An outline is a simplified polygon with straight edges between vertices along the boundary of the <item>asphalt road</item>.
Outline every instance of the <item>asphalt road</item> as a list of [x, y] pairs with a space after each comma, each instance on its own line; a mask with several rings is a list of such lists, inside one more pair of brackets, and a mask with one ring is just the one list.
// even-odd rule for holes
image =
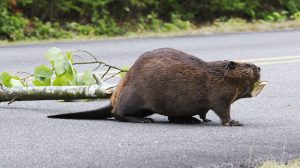
[[[275, 160], [283, 162], [300, 157], [300, 62], [295, 62], [272, 64], [266, 63], [262, 65], [262, 79], [269, 81], [269, 83], [259, 96], [251, 99], [244, 99], [234, 103], [232, 109], [232, 117], [246, 125], [242, 127], [225, 127], [220, 125], [218, 118], [213, 112], [209, 112], [208, 117], [214, 121], [210, 124], [189, 125], [169, 124], [166, 117], [156, 115], [152, 116], [157, 122], [153, 124], [145, 124], [123, 123], [112, 120], [69, 120], [47, 119], [48, 115], [89, 110], [99, 107], [108, 102], [73, 102], [65, 103], [53, 101], [15, 102], [9, 106], [5, 103], [0, 103], [0, 167], [100, 167], [248, 167], [254, 166], [265, 160]], [[33, 67], [46, 62], [43, 55], [48, 48], [55, 46], [64, 50], [86, 50], [96, 55], [98, 59], [117, 66], [131, 65], [140, 54], [149, 50], [164, 47], [170, 47], [186, 51], [206, 60], [227, 60], [281, 57], [296, 55], [300, 55], [300, 31], [282, 31], [278, 32], [248, 33], [184, 37], [94, 41], [84, 42], [58, 43], [0, 47], [0, 71], [19, 72], [17, 71], [33, 72]], [[80, 70], [88, 67], [81, 67]]]

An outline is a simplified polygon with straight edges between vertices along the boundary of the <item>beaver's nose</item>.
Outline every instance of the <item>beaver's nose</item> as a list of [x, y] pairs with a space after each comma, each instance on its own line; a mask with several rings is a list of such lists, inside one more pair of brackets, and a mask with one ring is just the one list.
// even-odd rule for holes
[[261, 69], [261, 68], [259, 67], [257, 68], [260, 73]]

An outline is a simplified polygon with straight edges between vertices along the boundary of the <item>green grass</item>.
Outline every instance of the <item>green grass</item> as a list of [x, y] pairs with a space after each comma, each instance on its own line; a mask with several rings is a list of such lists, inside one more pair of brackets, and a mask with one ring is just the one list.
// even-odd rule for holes
[[286, 164], [279, 163], [270, 161], [268, 161], [264, 163], [263, 164], [260, 168], [300, 168], [300, 159], [293, 161]]
[[202, 35], [223, 33], [246, 32], [273, 31], [271, 30], [287, 30], [300, 29], [300, 24], [299, 20], [293, 20], [273, 22], [261, 21], [247, 22], [241, 19], [231, 19], [225, 22], [219, 21], [215, 21], [214, 23], [198, 25], [184, 30], [171, 30], [167, 32], [155, 32], [151, 31], [135, 32], [128, 32], [124, 35], [109, 37], [111, 36], [97, 36], [93, 35], [87, 36], [82, 36], [75, 35], [71, 38], [65, 38], [57, 39], [51, 38], [44, 40], [24, 40], [12, 42], [8, 41], [0, 41], [0, 46], [13, 45], [42, 43], [55, 42], [78, 41], [94, 40], [115, 39], [133, 38], [156, 37], [162, 37], [181, 36]]

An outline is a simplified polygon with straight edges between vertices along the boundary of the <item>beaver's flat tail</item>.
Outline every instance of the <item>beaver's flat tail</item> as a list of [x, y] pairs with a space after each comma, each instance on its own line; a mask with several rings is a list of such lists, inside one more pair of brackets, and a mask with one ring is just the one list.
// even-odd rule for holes
[[110, 105], [108, 105], [104, 107], [99, 109], [89, 111], [73, 113], [58, 114], [58, 115], [47, 116], [48, 118], [63, 119], [67, 119], [90, 120], [104, 119], [112, 117], [111, 110], [112, 110], [112, 106]]

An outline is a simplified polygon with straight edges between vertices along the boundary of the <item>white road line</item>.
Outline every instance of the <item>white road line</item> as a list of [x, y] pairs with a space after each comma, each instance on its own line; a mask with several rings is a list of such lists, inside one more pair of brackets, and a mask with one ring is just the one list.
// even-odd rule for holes
[[257, 65], [264, 65], [279, 64], [292, 63], [296, 62], [300, 62], [300, 55], [295, 55], [297, 56], [283, 56], [277, 57], [261, 58], [246, 59], [240, 60], [236, 60], [239, 62], [249, 62], [253, 63]]

